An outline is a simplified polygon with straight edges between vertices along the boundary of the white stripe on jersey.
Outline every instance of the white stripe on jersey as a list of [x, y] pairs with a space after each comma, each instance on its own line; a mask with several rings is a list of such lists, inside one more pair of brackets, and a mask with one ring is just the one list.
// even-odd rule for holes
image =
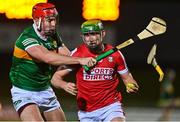
[[77, 49], [76, 47], [73, 51], [72, 49], [70, 56], [72, 56], [77, 50]]
[[125, 69], [117, 72], [120, 74], [123, 74], [129, 71], [128, 70], [127, 68]]
[[23, 45], [26, 46], [31, 43], [35, 42], [38, 43], [38, 41], [36, 39], [32, 38], [28, 38], [23, 41], [22, 42]]
[[39, 45], [40, 44], [32, 44], [34, 45], [30, 45], [25, 48], [25, 50], [26, 50], [31, 47]]

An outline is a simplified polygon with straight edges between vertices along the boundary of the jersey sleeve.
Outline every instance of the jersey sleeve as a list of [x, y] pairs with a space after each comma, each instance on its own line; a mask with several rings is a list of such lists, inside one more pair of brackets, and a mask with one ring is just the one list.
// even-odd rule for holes
[[34, 38], [30, 37], [21, 37], [21, 39], [20, 37], [16, 43], [16, 46], [24, 50], [26, 50], [31, 47], [33, 46], [40, 45], [38, 41]]
[[117, 51], [118, 55], [117, 57], [117, 61], [118, 67], [117, 65], [117, 70], [119, 74], [123, 74], [127, 72], [128, 72], [128, 68], [124, 57], [122, 53], [119, 51]]

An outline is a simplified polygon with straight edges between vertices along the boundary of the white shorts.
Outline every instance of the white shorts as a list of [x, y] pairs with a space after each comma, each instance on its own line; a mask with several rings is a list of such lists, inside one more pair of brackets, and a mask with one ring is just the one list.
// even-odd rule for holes
[[41, 112], [46, 112], [54, 110], [58, 108], [60, 108], [60, 103], [58, 102], [54, 92], [52, 88], [51, 87], [45, 90], [41, 91], [29, 91], [21, 89], [17, 87], [13, 86], [11, 89], [12, 98], [14, 107], [16, 110], [16, 111], [20, 113], [19, 110], [23, 108], [25, 106], [29, 104], [36, 104], [39, 108]]
[[89, 112], [82, 111], [78, 111], [78, 116], [80, 121], [83, 122], [102, 122], [102, 121], [106, 122], [110, 122], [113, 118], [120, 117], [125, 119], [125, 116], [121, 106], [121, 103], [120, 102], [116, 102], [114, 103], [99, 109]]

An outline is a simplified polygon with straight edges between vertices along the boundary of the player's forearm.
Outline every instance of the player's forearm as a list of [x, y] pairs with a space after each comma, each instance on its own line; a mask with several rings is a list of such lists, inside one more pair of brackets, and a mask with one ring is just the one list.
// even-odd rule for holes
[[80, 58], [76, 57], [72, 57], [58, 54], [52, 52], [48, 52], [44, 57], [45, 60], [44, 61], [49, 64], [54, 65], [61, 65], [76, 64], [80, 64]]
[[133, 82], [134, 81], [133, 77], [130, 72], [128, 72], [123, 74], [122, 73], [121, 77], [125, 85], [126, 84], [130, 82]]
[[77, 89], [75, 84], [71, 82], [67, 82], [63, 80], [63, 76], [67, 74], [67, 70], [59, 70], [61, 71], [57, 71], [53, 76], [51, 82], [53, 86], [59, 89], [59, 88], [63, 89], [67, 92], [73, 95], [76, 95], [77, 93]]
[[81, 58], [67, 56], [63, 55], [53, 52], [52, 52], [48, 50], [44, 47], [40, 45], [36, 45], [38, 46], [34, 46], [30, 48], [29, 48], [26, 50], [31, 57], [34, 57], [32, 58], [39, 62], [44, 62], [48, 64], [55, 65], [71, 64], [80, 64]]
[[52, 78], [51, 80], [51, 84], [56, 88], [60, 89], [61, 87], [61, 89], [65, 88], [65, 87], [67, 84], [67, 82], [63, 80], [63, 78], [56, 73], [55, 73]]
[[67, 82], [62, 79], [61, 80], [55, 81], [56, 80], [51, 80], [51, 83], [55, 88], [60, 89], [64, 89], [66, 87], [67, 83]]
[[67, 82], [62, 79], [70, 72], [70, 71], [66, 69], [64, 69], [58, 68], [58, 69], [54, 74], [52, 77], [51, 82], [54, 87], [59, 88], [63, 88], [61, 89], [65, 88], [65, 87], [67, 84]]

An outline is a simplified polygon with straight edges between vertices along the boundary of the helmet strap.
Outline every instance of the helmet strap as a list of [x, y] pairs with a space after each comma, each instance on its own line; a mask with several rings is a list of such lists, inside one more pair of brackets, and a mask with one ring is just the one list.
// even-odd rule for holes
[[41, 16], [38, 20], [37, 30], [38, 29], [40, 32], [41, 30], [41, 24], [42, 20]]
[[101, 31], [100, 34], [100, 40], [102, 43], [103, 39], [103, 31]]

